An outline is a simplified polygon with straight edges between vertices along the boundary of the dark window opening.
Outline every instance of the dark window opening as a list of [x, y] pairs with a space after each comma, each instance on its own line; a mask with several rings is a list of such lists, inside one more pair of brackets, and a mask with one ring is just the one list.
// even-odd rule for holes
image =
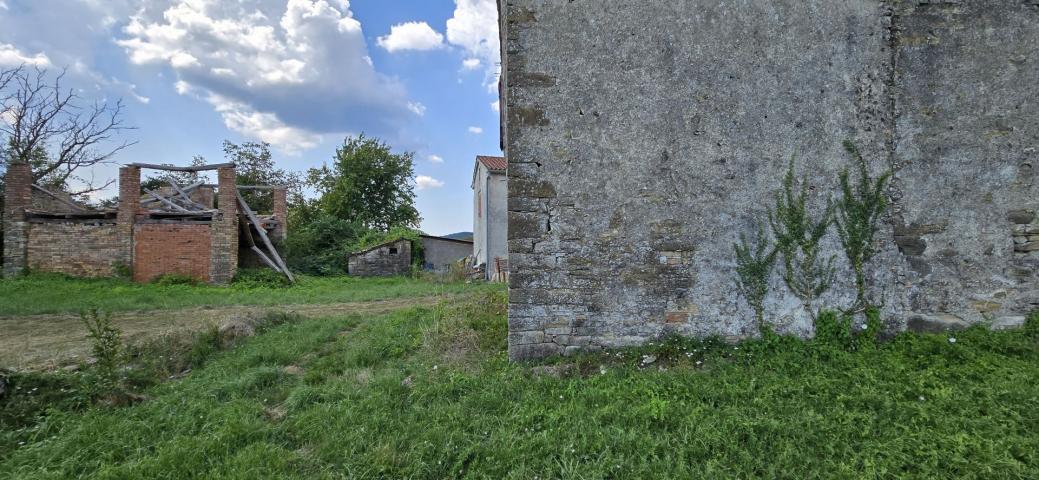
[[397, 248], [392, 248], [392, 246], [389, 250], [389, 253], [394, 255], [399, 253]]

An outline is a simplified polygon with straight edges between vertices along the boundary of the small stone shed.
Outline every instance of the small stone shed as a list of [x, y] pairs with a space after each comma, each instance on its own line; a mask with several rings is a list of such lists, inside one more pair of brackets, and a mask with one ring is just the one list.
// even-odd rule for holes
[[[21, 163], [8, 165], [3, 219], [4, 227], [3, 276], [14, 277], [29, 271], [61, 273], [81, 277], [110, 277], [129, 271], [135, 281], [146, 282], [167, 274], [185, 275], [210, 284], [227, 284], [235, 275], [240, 261], [259, 249], [250, 247], [240, 255], [239, 240], [254, 235], [284, 237], [287, 211], [284, 188], [274, 188], [274, 215], [259, 216], [242, 207], [233, 164], [184, 167], [133, 164], [120, 168], [118, 208], [110, 210], [94, 209], [73, 201], [64, 192], [54, 192], [33, 183], [31, 166]], [[218, 179], [217, 185], [168, 186], [171, 191], [142, 194], [141, 168], [187, 171], [216, 170]], [[249, 228], [248, 235], [241, 235], [240, 228]], [[256, 232], [257, 225], [264, 229], [264, 233]], [[263, 256], [277, 257], [269, 252]]]
[[449, 271], [451, 266], [473, 254], [474, 243], [470, 241], [425, 235], [421, 235], [420, 240], [422, 247], [424, 269], [441, 273]]
[[351, 255], [348, 260], [348, 273], [353, 276], [364, 277], [383, 277], [407, 275], [411, 272], [412, 245], [410, 240], [402, 238], [380, 244], [363, 251], [357, 252]]

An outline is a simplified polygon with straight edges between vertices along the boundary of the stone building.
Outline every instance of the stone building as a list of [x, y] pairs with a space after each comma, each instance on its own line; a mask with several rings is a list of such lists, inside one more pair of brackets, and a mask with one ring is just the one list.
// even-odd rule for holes
[[[1039, 304], [1039, 235], [1037, 169], [1039, 141], [1039, 5], [1036, 0], [815, 0], [583, 1], [501, 0], [504, 132], [509, 174], [510, 356], [516, 359], [636, 344], [666, 333], [743, 337], [756, 335], [755, 314], [737, 289], [733, 243], [769, 228], [767, 217], [791, 158], [795, 158], [798, 182], [807, 188], [813, 213], [838, 197], [837, 174], [853, 163], [840, 144], [848, 138], [860, 146], [872, 174], [894, 171], [886, 195], [891, 203], [875, 237], [877, 254], [865, 268], [869, 299], [881, 306], [888, 329], [941, 330], [986, 321], [998, 326], [1017, 325]], [[850, 307], [855, 298], [854, 277], [832, 227], [821, 242], [822, 258], [833, 257], [837, 275], [827, 291], [807, 307], [786, 288], [777, 267], [768, 280], [764, 319], [781, 332], [810, 336], [814, 332], [809, 309]]]
[[[129, 272], [136, 281], [146, 282], [165, 274], [187, 275], [203, 282], [225, 284], [231, 281], [239, 266], [239, 214], [235, 168], [230, 163], [211, 167], [217, 171], [218, 185], [200, 186], [196, 201], [208, 200], [208, 208], [198, 212], [170, 212], [149, 208], [156, 200], [142, 200], [141, 166], [133, 165], [120, 168], [118, 209], [98, 211], [76, 203], [61, 192], [51, 192], [33, 184], [30, 165], [15, 163], [7, 167], [4, 212], [4, 277], [14, 277], [26, 271], [51, 272], [84, 277], [107, 277]], [[276, 207], [284, 204], [284, 189], [275, 189], [275, 215], [262, 217], [274, 236], [285, 228], [285, 211]], [[212, 209], [214, 192], [217, 206]]]
[[420, 235], [419, 239], [422, 246], [423, 265], [426, 270], [442, 273], [449, 271], [452, 266], [473, 254], [473, 242], [471, 241], [425, 235]]
[[504, 157], [478, 156], [474, 168], [472, 187], [474, 194], [474, 242], [473, 253], [476, 266], [483, 265], [488, 280], [506, 280], [508, 272], [508, 219], [507, 200], [508, 192], [507, 163]]
[[366, 250], [354, 253], [348, 258], [348, 271], [349, 275], [361, 277], [382, 277], [407, 275], [411, 273], [412, 257], [412, 246], [410, 240], [402, 238], [374, 246]]

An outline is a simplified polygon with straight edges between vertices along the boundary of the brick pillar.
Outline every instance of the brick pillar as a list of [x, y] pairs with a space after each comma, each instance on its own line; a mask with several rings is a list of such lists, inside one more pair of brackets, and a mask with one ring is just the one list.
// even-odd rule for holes
[[276, 229], [273, 233], [273, 238], [280, 240], [285, 240], [287, 233], [287, 188], [277, 188], [273, 190], [273, 217], [279, 223]]
[[136, 217], [140, 209], [141, 199], [141, 173], [139, 167], [128, 166], [119, 169], [119, 196], [117, 216], [117, 223], [120, 236], [121, 250], [113, 262], [132, 268], [134, 261], [134, 225]]
[[236, 173], [234, 168], [219, 168], [218, 173], [218, 184], [217, 201], [219, 212], [212, 222], [210, 268], [210, 283], [217, 284], [229, 284], [236, 273], [238, 261], [238, 219]]
[[3, 264], [3, 277], [8, 278], [20, 275], [24, 272], [27, 266], [27, 249], [29, 228], [25, 210], [31, 207], [32, 199], [32, 174], [31, 165], [24, 163], [11, 163], [7, 168], [5, 181], [6, 185], [3, 215], [3, 235], [4, 241]]

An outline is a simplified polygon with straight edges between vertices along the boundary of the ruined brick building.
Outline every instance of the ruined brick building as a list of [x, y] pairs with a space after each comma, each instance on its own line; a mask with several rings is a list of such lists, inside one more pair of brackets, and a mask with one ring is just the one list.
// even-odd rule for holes
[[[808, 188], [813, 212], [837, 197], [837, 174], [850, 163], [841, 141], [850, 138], [861, 148], [872, 174], [894, 171], [887, 194], [890, 204], [876, 237], [878, 252], [867, 267], [869, 297], [881, 307], [888, 328], [945, 329], [983, 322], [998, 326], [1016, 325], [1039, 304], [1039, 185], [1039, 1], [1035, 0], [650, 0], [501, 0], [504, 133], [509, 175], [510, 356], [517, 359], [640, 343], [665, 333], [743, 337], [756, 335], [754, 312], [737, 291], [733, 243], [768, 226], [768, 211], [792, 156]], [[766, 320], [781, 332], [810, 336], [814, 329], [808, 309], [786, 289], [775, 271], [764, 303]], [[813, 308], [847, 308], [855, 298], [853, 275], [832, 229], [822, 240], [822, 257], [833, 257], [838, 275]]]
[[[197, 206], [193, 210], [179, 205], [160, 193], [152, 193], [142, 200], [141, 166], [131, 165], [120, 169], [118, 209], [114, 210], [93, 209], [77, 204], [58, 192], [52, 192], [33, 184], [31, 168], [24, 164], [11, 164], [7, 168], [4, 213], [4, 254], [3, 273], [5, 277], [17, 276], [26, 271], [53, 272], [85, 277], [106, 277], [129, 272], [134, 280], [144, 282], [166, 274], [191, 276], [200, 281], [215, 284], [227, 284], [234, 276], [240, 263], [255, 264], [254, 256], [264, 257], [268, 263], [273, 255], [239, 241], [258, 233], [257, 225], [276, 239], [284, 237], [287, 211], [285, 188], [273, 188], [274, 212], [261, 218], [243, 209], [233, 164], [202, 167], [185, 167], [180, 170], [216, 169], [218, 180], [216, 185], [193, 184], [177, 201]], [[240, 237], [240, 230], [249, 227], [249, 231]], [[177, 208], [161, 209], [163, 203]], [[248, 219], [252, 214], [257, 222]], [[169, 188], [181, 188], [172, 184]]]

